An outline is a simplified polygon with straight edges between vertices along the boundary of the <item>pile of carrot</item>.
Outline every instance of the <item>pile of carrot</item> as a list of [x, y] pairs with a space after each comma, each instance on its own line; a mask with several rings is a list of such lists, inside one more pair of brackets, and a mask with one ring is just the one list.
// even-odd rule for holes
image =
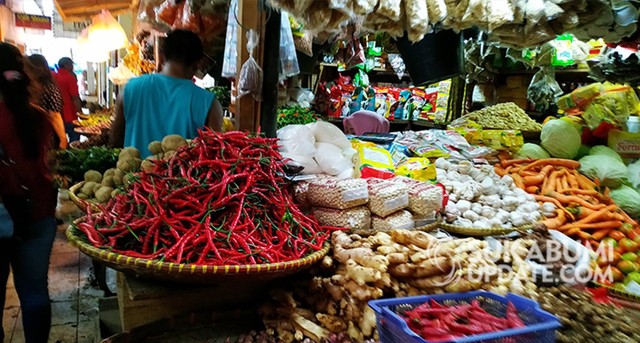
[[561, 231], [568, 236], [579, 238], [585, 241], [599, 241], [608, 235], [611, 231], [619, 228], [624, 225], [639, 226], [637, 222], [631, 218], [612, 201], [608, 195], [608, 188], [600, 186], [598, 180], [594, 181], [579, 173], [580, 162], [570, 160], [551, 158], [536, 160], [504, 160], [494, 168], [499, 176], [510, 175], [518, 187], [535, 196], [536, 200], [542, 203], [546, 202], [553, 203], [557, 209], [554, 217], [541, 221], [547, 228]]

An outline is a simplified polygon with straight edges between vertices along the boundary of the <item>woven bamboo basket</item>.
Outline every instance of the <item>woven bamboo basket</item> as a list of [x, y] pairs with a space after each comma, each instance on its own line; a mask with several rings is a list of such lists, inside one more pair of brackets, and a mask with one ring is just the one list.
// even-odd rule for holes
[[595, 283], [596, 285], [601, 287], [606, 288], [609, 294], [610, 295], [617, 298], [636, 303], [640, 303], [640, 296], [636, 295], [617, 289], [613, 287], [598, 283]]
[[509, 229], [501, 228], [476, 228], [464, 227], [455, 225], [447, 224], [446, 222], [442, 222], [439, 226], [439, 228], [448, 232], [448, 233], [460, 235], [476, 237], [495, 236], [505, 235], [513, 232], [520, 231], [525, 231], [531, 229], [533, 225], [527, 225], [513, 228]]
[[[414, 227], [414, 228], [409, 230], [417, 231], [419, 231], [430, 232], [436, 230], [439, 226], [441, 222], [442, 221], [438, 218], [432, 223], [418, 227]], [[371, 236], [375, 235], [378, 231], [370, 230], [349, 230], [350, 233], [356, 234], [365, 237]]]
[[68, 192], [69, 198], [79, 209], [85, 213], [87, 213], [87, 209], [90, 205], [91, 209], [91, 212], [96, 213], [101, 211], [97, 205], [82, 199], [78, 197], [77, 193], [79, 193], [81, 188], [85, 185], [85, 180], [76, 184], [69, 188]]
[[153, 260], [131, 257], [95, 247], [88, 243], [84, 235], [76, 226], [84, 218], [79, 218], [66, 231], [67, 240], [82, 252], [92, 258], [116, 270], [143, 278], [181, 283], [200, 284], [214, 283], [223, 280], [235, 279], [258, 280], [269, 280], [293, 274], [306, 269], [322, 259], [329, 251], [330, 245], [326, 244], [323, 249], [301, 259], [285, 262], [267, 264], [245, 265], [200, 265], [163, 262], [159, 260]]

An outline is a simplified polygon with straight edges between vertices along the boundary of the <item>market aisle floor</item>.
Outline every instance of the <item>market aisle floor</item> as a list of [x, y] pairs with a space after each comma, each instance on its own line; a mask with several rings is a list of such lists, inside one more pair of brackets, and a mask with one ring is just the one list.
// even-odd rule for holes
[[[95, 334], [95, 321], [98, 314], [98, 298], [102, 296], [102, 292], [90, 285], [89, 277], [91, 274], [92, 262], [86, 255], [79, 253], [78, 249], [68, 244], [64, 234], [67, 225], [60, 225], [58, 229], [56, 240], [54, 243], [49, 272], [49, 286], [52, 303], [52, 328], [49, 342], [56, 343], [93, 343]], [[3, 343], [20, 343], [24, 342], [21, 314], [18, 298], [13, 287], [13, 282], [10, 278], [8, 286], [7, 299], [4, 310], [3, 323], [6, 338]]]

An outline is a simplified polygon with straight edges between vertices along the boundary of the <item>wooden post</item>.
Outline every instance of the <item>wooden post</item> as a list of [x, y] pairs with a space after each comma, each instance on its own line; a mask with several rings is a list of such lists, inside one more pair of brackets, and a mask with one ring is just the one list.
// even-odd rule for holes
[[[246, 34], [251, 28], [259, 34], [259, 44], [257, 48], [254, 52], [254, 58], [261, 67], [263, 65], [264, 29], [264, 11], [261, 9], [263, 1], [259, 0], [238, 0], [237, 10], [233, 8], [229, 9], [236, 12], [239, 23], [238, 28], [237, 45], [238, 53], [237, 68], [238, 78], [240, 73], [242, 66], [248, 59], [250, 55], [246, 48], [247, 38]], [[247, 95], [236, 99], [235, 112], [237, 121], [238, 129], [242, 131], [246, 131], [255, 132], [258, 128], [260, 121], [260, 103], [251, 96]]]
[[279, 67], [280, 55], [280, 35], [281, 17], [280, 13], [274, 12], [270, 16], [266, 24], [263, 63], [264, 75], [262, 88], [263, 100], [261, 104], [260, 119], [260, 131], [270, 137], [276, 137], [277, 123], [276, 112], [278, 100]]

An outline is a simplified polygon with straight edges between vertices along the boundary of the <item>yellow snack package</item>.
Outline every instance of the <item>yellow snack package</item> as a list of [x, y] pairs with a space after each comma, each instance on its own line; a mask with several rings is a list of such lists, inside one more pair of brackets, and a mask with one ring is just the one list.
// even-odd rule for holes
[[417, 180], [422, 181], [436, 181], [436, 170], [435, 165], [430, 162], [428, 158], [407, 158], [398, 164], [394, 174], [407, 177]]
[[365, 167], [370, 167], [378, 169], [393, 171], [394, 169], [394, 164], [390, 153], [386, 150], [378, 147], [374, 145], [373, 146], [366, 144], [362, 144], [357, 146], [358, 156], [358, 169], [360, 170]]
[[[516, 152], [522, 147], [524, 143], [524, 139], [520, 130], [484, 130], [482, 133], [482, 140], [481, 145], [497, 150], [502, 151], [509, 151]], [[471, 143], [474, 144], [481, 144], [479, 143]]]
[[640, 158], [640, 133], [632, 133], [614, 129], [609, 131], [608, 140], [608, 146], [615, 151], [622, 157], [631, 159]]

